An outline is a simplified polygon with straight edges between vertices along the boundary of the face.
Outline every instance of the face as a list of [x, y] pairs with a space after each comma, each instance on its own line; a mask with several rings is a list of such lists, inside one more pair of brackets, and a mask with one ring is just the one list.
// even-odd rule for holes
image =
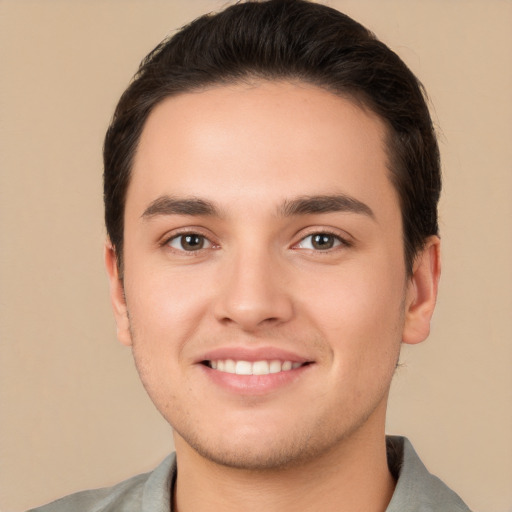
[[397, 360], [401, 341], [416, 342], [427, 336], [438, 277], [437, 239], [431, 239], [418, 259], [411, 278], [406, 278], [400, 211], [397, 196], [388, 175], [384, 125], [377, 117], [348, 100], [309, 85], [297, 83], [263, 82], [250, 85], [223, 86], [167, 99], [153, 110], [143, 131], [136, 155], [126, 202], [124, 242], [124, 290], [118, 277], [113, 249], [107, 245], [106, 258], [120, 341], [131, 346], [142, 382], [158, 409], [174, 428], [177, 448], [186, 447], [215, 462], [239, 468], [270, 468], [296, 464], [342, 446], [360, 432], [383, 432], [387, 393]]

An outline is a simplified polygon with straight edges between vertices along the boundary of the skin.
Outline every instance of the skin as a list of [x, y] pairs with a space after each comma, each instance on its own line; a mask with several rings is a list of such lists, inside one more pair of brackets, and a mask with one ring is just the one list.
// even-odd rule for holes
[[[304, 83], [256, 82], [250, 85], [223, 86], [167, 99], [154, 109], [144, 128], [136, 155], [126, 202], [123, 282], [119, 278], [114, 249], [107, 240], [105, 255], [120, 342], [131, 346], [142, 382], [159, 411], [173, 427], [179, 470], [175, 500], [180, 512], [208, 510], [385, 510], [395, 486], [386, 465], [384, 430], [387, 396], [402, 342], [416, 344], [427, 337], [435, 302], [440, 269], [438, 237], [431, 237], [416, 258], [411, 278], [406, 275], [398, 198], [388, 175], [384, 125], [377, 116], [351, 101]], [[284, 350], [309, 363], [277, 385], [235, 376], [235, 386], [214, 380], [220, 374], [200, 363], [206, 356], [220, 350], [222, 354], [232, 351], [258, 351], [258, 357], [270, 350]], [[339, 200], [322, 211], [304, 198], [334, 196]], [[183, 245], [183, 234], [198, 235], [199, 251]], [[313, 245], [313, 234], [326, 234], [324, 246]]]

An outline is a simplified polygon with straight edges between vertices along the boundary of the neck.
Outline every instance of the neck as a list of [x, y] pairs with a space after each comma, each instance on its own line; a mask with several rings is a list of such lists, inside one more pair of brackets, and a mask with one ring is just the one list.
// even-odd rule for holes
[[205, 459], [194, 450], [176, 433], [175, 439], [178, 467], [174, 510], [178, 512], [225, 512], [242, 510], [252, 512], [264, 510], [268, 512], [286, 512], [300, 510], [304, 512], [333, 512], [346, 511], [384, 512], [391, 498], [395, 483], [388, 469], [384, 431], [373, 435], [362, 428], [341, 442], [331, 450], [302, 465], [274, 470], [252, 471], [222, 466]]

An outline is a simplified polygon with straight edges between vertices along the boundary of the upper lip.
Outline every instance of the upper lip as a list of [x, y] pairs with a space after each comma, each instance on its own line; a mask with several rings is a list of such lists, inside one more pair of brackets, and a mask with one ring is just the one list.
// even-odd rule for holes
[[223, 360], [231, 359], [238, 361], [245, 361], [252, 362], [264, 360], [275, 360], [288, 361], [300, 363], [312, 362], [312, 359], [302, 355], [297, 354], [296, 352], [270, 346], [266, 347], [256, 347], [252, 348], [237, 346], [215, 348], [203, 353], [198, 357], [196, 362]]

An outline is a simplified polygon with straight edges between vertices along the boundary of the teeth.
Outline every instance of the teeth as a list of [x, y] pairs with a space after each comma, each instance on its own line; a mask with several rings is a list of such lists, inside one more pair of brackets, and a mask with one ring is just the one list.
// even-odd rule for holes
[[235, 371], [230, 373], [235, 373], [239, 375], [251, 375], [252, 373], [252, 365], [250, 362], [244, 361], [236, 361]]
[[208, 362], [210, 368], [223, 372], [241, 375], [266, 375], [283, 371], [289, 371], [300, 367], [303, 363], [289, 361], [271, 360], [263, 360], [252, 362], [241, 360], [237, 361], [230, 359], [224, 360], [213, 360]]
[[270, 373], [270, 367], [268, 362], [266, 361], [257, 361], [252, 364], [252, 374], [255, 375], [266, 375]]
[[276, 373], [280, 372], [282, 368], [282, 364], [281, 361], [277, 360], [274, 360], [270, 361], [269, 369], [270, 373]]
[[292, 365], [291, 361], [284, 361], [282, 367], [282, 371], [288, 371], [292, 369]]

